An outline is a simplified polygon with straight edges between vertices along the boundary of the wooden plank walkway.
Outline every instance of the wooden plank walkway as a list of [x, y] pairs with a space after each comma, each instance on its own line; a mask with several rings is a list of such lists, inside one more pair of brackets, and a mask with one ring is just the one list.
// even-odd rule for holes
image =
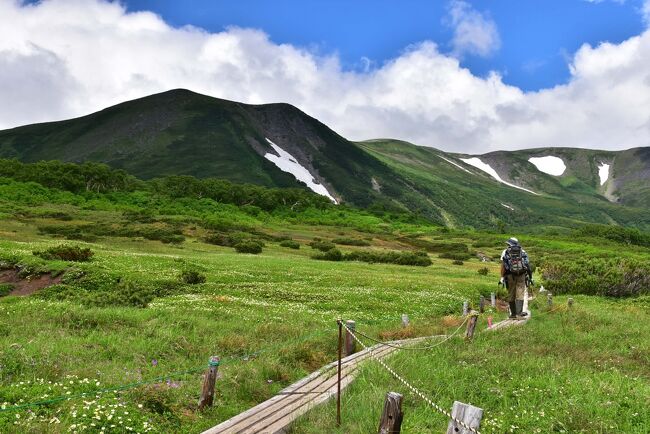
[[[290, 423], [312, 408], [336, 396], [337, 386], [337, 367], [338, 361], [334, 361], [317, 371], [282, 390], [278, 394], [266, 401], [206, 431], [202, 434], [245, 434], [259, 433], [278, 434], [283, 433]], [[369, 348], [342, 359], [341, 386], [342, 391], [352, 382], [358, 373], [358, 364], [371, 357]], [[378, 344], [370, 347], [376, 356], [383, 358], [399, 349], [383, 344]], [[408, 345], [423, 341], [428, 337], [388, 342], [392, 345]]]
[[499, 322], [495, 324], [490, 328], [486, 330], [495, 330], [502, 329], [507, 327], [519, 325], [523, 324], [531, 318], [531, 313], [528, 306], [528, 302], [529, 300], [527, 291], [525, 291], [524, 296], [524, 302], [523, 311], [529, 314], [522, 319], [507, 319]]
[[[270, 399], [203, 432], [203, 434], [282, 434], [289, 425], [300, 416], [316, 406], [336, 396], [337, 386], [337, 361], [335, 361], [284, 389]], [[378, 357], [383, 358], [398, 350], [397, 348], [383, 344], [377, 344], [369, 348], [342, 359], [342, 373], [341, 390], [345, 389], [355, 378], [358, 373], [358, 365], [371, 357], [370, 350]], [[503, 329], [511, 326], [524, 324], [531, 316], [528, 306], [528, 296], [526, 292], [523, 310], [529, 314], [522, 320], [515, 320], [507, 319], [493, 325], [489, 330]], [[423, 337], [389, 342], [392, 345], [410, 345], [432, 337]]]

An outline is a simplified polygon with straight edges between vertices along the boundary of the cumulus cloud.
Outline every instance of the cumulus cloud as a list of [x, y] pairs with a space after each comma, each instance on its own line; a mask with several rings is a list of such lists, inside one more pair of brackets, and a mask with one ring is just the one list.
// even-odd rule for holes
[[429, 40], [406, 48], [398, 57], [382, 65], [358, 71], [343, 70], [336, 54], [324, 56], [292, 45], [273, 43], [263, 31], [234, 27], [214, 34], [195, 27], [174, 28], [150, 12], [127, 13], [122, 5], [98, 0], [53, 0], [32, 4], [0, 0], [0, 128], [81, 115], [130, 99], [178, 87], [218, 97], [252, 103], [287, 102], [295, 105], [352, 140], [392, 137], [447, 150], [470, 153], [538, 146], [574, 146], [616, 149], [650, 145], [650, 31], [620, 43], [581, 47], [570, 59], [571, 79], [566, 84], [537, 92], [526, 92], [506, 84], [496, 72], [480, 78], [460, 66], [458, 58], [443, 54], [437, 45]]
[[500, 39], [496, 24], [492, 19], [473, 8], [470, 4], [465, 1], [459, 0], [452, 0], [449, 4], [448, 16], [444, 20], [454, 31], [452, 40], [453, 54], [457, 56], [462, 56], [466, 53], [477, 55], [485, 57], [491, 55], [500, 48]]

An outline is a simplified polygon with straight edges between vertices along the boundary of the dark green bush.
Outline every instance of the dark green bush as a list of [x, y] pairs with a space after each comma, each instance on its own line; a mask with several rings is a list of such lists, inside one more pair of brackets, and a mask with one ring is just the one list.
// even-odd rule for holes
[[477, 272], [479, 275], [483, 275], [484, 276], [488, 275], [489, 271], [490, 270], [486, 267], [485, 267], [478, 269]]
[[455, 260], [451, 262], [453, 263], [451, 264], [456, 265], [464, 265], [464, 262], [461, 260]]
[[634, 228], [627, 228], [619, 226], [590, 224], [582, 227], [574, 232], [576, 235], [584, 237], [592, 237], [603, 238], [623, 244], [650, 247], [650, 234], [642, 232]]
[[279, 243], [280, 246], [289, 248], [294, 249], [298, 249], [300, 248], [300, 244], [297, 242], [293, 240], [284, 240]]
[[206, 279], [205, 275], [196, 270], [184, 270], [181, 274], [181, 281], [187, 284], [198, 284], [205, 283]]
[[258, 254], [262, 252], [262, 244], [257, 241], [253, 240], [243, 240], [234, 245], [235, 250], [239, 253], [243, 253]]
[[470, 253], [458, 252], [445, 252], [447, 253], [443, 253], [439, 254], [439, 258], [443, 259], [447, 259], [463, 261], [471, 259], [472, 255]]
[[321, 251], [322, 252], [326, 252], [336, 247], [332, 242], [324, 241], [319, 240], [321, 239], [314, 239], [314, 241], [310, 242], [309, 245], [312, 249], [316, 249]]
[[65, 238], [69, 240], [78, 240], [90, 242], [93, 242], [97, 240], [97, 236], [86, 232], [83, 230], [83, 226], [39, 226], [38, 229], [39, 233], [42, 234], [52, 235]]
[[13, 291], [14, 287], [13, 285], [8, 283], [3, 283], [5, 284], [0, 284], [0, 297], [8, 295]]
[[57, 259], [67, 261], [83, 262], [90, 261], [95, 253], [89, 248], [82, 248], [78, 246], [70, 245], [60, 245], [58, 246], [54, 246], [42, 251], [34, 251], [33, 254], [47, 260], [55, 260]]
[[344, 259], [342, 252], [336, 248], [332, 248], [328, 250], [320, 253], [313, 254], [312, 258], [314, 259], [332, 261], [340, 261]]
[[556, 294], [570, 293], [620, 297], [646, 295], [650, 294], [650, 264], [642, 261], [619, 258], [615, 259], [588, 258], [569, 261], [552, 260], [545, 262], [542, 268], [542, 281], [549, 291]]
[[358, 246], [369, 246], [372, 244], [366, 240], [347, 237], [339, 237], [341, 238], [336, 238], [332, 240], [332, 243], [341, 245]]

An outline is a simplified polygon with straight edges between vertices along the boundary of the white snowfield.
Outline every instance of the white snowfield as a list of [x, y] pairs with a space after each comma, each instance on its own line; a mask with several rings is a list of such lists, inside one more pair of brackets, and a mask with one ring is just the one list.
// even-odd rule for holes
[[609, 178], [610, 166], [609, 164], [601, 163], [600, 164], [598, 168], [599, 170], [600, 184], [601, 186], [605, 184]]
[[538, 170], [544, 173], [554, 176], [560, 176], [566, 171], [566, 166], [562, 159], [558, 157], [552, 156], [546, 156], [542, 157], [531, 157], [528, 161], [534, 165], [535, 165]]
[[501, 204], [502, 206], [510, 210], [514, 210], [514, 208], [506, 204], [502, 203]]
[[267, 141], [272, 147], [278, 155], [275, 155], [271, 153], [266, 153], [264, 157], [275, 164], [279, 169], [285, 172], [290, 173], [298, 180], [305, 183], [311, 190], [318, 194], [328, 197], [333, 203], [338, 204], [337, 200], [333, 197], [323, 185], [318, 183], [309, 171], [305, 167], [298, 163], [296, 159], [290, 154], [278, 146], [266, 137]]
[[505, 181], [501, 178], [495, 170], [489, 165], [483, 162], [477, 157], [474, 157], [466, 159], [461, 158], [462, 161], [481, 170], [485, 172], [491, 176], [499, 182], [511, 187], [519, 189], [527, 192], [533, 194], [538, 195], [538, 193]]
[[440, 158], [451, 164], [464, 171], [471, 174], [471, 172], [465, 168], [455, 162], [440, 155], [436, 155]]

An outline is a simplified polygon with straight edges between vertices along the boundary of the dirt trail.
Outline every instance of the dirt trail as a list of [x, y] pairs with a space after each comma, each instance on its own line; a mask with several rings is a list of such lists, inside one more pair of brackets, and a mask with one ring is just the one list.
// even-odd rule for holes
[[35, 276], [28, 279], [23, 279], [19, 277], [19, 272], [13, 269], [7, 270], [0, 270], [0, 284], [8, 283], [13, 285], [13, 291], [8, 295], [23, 296], [27, 296], [41, 289], [60, 283], [62, 279], [62, 275], [54, 277], [49, 273], [43, 274], [39, 276]]

